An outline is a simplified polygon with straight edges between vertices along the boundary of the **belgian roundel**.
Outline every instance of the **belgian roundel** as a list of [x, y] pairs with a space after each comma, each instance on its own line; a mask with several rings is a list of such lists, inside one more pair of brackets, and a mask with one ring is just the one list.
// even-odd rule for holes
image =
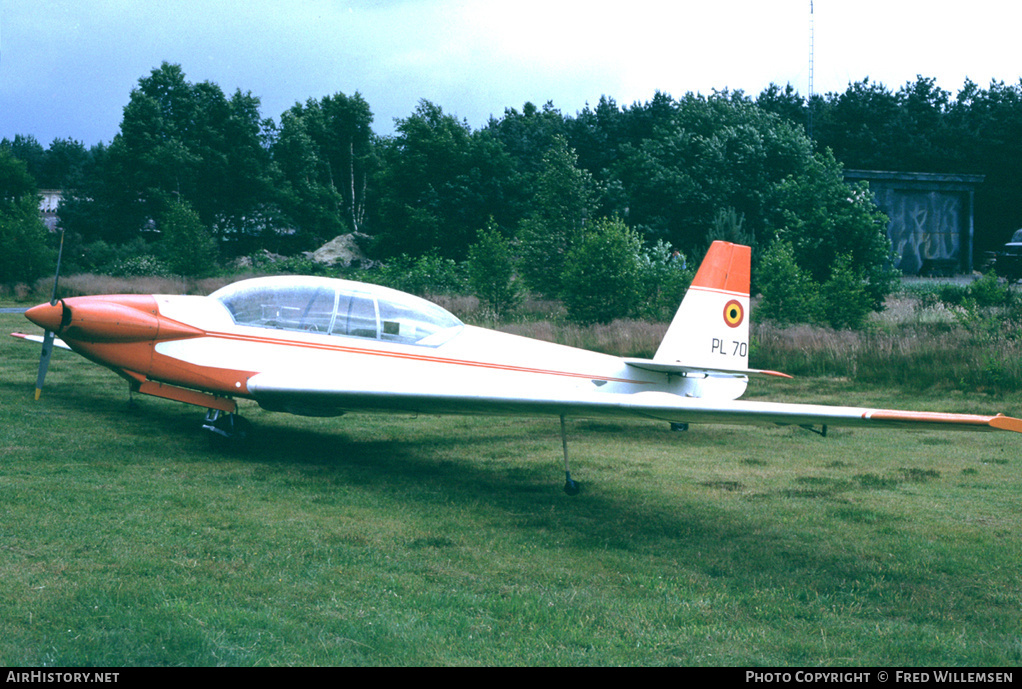
[[744, 311], [742, 305], [736, 300], [731, 300], [725, 305], [723, 314], [725, 322], [729, 327], [737, 327], [743, 322], [744, 316]]

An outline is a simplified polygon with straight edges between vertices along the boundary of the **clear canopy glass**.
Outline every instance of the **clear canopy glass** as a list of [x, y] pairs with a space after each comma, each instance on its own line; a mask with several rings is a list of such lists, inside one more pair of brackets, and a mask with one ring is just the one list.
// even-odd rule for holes
[[279, 276], [246, 280], [223, 287], [210, 295], [226, 307], [236, 324], [259, 327], [373, 339], [391, 342], [435, 346], [450, 339], [463, 325], [461, 321], [441, 307], [418, 297], [381, 286], [338, 279], [296, 276]]

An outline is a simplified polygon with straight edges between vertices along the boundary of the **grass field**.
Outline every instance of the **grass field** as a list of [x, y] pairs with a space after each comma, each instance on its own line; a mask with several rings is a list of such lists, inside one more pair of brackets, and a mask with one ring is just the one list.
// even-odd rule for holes
[[[5, 335], [28, 325], [20, 315], [0, 315], [0, 579], [0, 665], [113, 666], [166, 665], [860, 665], [1015, 666], [1022, 663], [1022, 438], [1007, 434], [898, 433], [831, 429], [826, 439], [799, 429], [696, 426], [682, 434], [652, 422], [570, 422], [572, 469], [584, 492], [573, 499], [562, 493], [558, 420], [353, 416], [324, 420], [270, 414], [244, 402], [257, 439], [245, 453], [216, 455], [198, 431], [202, 410], [147, 397], [128, 410], [126, 386], [117, 376], [67, 352], [55, 352], [42, 401], [31, 400], [39, 349]], [[943, 410], [1022, 412], [1022, 395], [904, 394], [892, 389], [857, 391], [838, 379], [802, 379], [787, 383], [755, 383], [751, 397]]]

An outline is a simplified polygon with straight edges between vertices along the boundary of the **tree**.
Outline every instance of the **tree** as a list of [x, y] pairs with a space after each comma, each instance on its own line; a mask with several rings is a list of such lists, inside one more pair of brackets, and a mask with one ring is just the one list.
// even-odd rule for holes
[[39, 217], [39, 204], [36, 186], [24, 162], [16, 159], [6, 150], [0, 149], [0, 248], [0, 284], [11, 285], [21, 282], [31, 283], [49, 271], [53, 258], [53, 251], [49, 248], [46, 229]]
[[549, 296], [557, 295], [561, 290], [561, 279], [567, 255], [582, 236], [587, 224], [595, 214], [598, 188], [588, 172], [577, 167], [577, 156], [564, 137], [555, 136], [553, 146], [544, 154], [542, 168], [538, 174], [531, 213], [520, 224], [518, 233], [522, 248], [522, 271], [526, 281], [532, 289]]
[[862, 81], [850, 84], [847, 90], [840, 94], [828, 94], [827, 105], [815, 119], [814, 128], [816, 137], [822, 148], [831, 147], [849, 168], [879, 170], [892, 169], [890, 152], [893, 148], [901, 151], [899, 137], [903, 134], [898, 97], [882, 83], [872, 82], [867, 78]]
[[706, 236], [720, 211], [730, 209], [744, 220], [745, 231], [759, 237], [765, 226], [773, 189], [787, 178], [805, 176], [814, 151], [803, 130], [757, 107], [741, 93], [722, 92], [709, 97], [690, 95], [675, 103], [670, 118], [662, 113], [650, 137], [624, 146], [613, 173], [620, 183], [620, 198], [614, 205], [627, 210], [628, 223], [640, 230], [647, 241], [662, 239], [690, 254], [704, 249]]
[[269, 156], [265, 146], [266, 125], [258, 116], [259, 99], [239, 91], [229, 101], [217, 85], [210, 82], [189, 83], [180, 66], [165, 63], [137, 84], [125, 109], [120, 131], [109, 148], [107, 170], [107, 193], [113, 213], [110, 222], [115, 226], [114, 237], [123, 242], [158, 217], [173, 198], [187, 201], [207, 227], [217, 226], [225, 237], [233, 238], [245, 231], [244, 219], [271, 198], [272, 188], [268, 174]]
[[499, 225], [506, 226], [509, 216], [507, 209], [517, 207], [514, 166], [502, 144], [488, 131], [473, 133], [466, 123], [444, 113], [440, 107], [428, 101], [421, 101], [412, 116], [397, 121], [395, 136], [383, 141], [381, 150], [382, 166], [376, 183], [378, 202], [375, 228], [376, 250], [385, 256], [404, 254], [420, 255], [431, 252], [456, 260], [463, 260], [478, 231], [492, 216]]
[[486, 128], [504, 147], [515, 164], [517, 170], [528, 175], [534, 175], [539, 172], [542, 162], [542, 154], [553, 145], [555, 136], [565, 136], [565, 117], [549, 101], [541, 108], [530, 102], [526, 102], [521, 113], [513, 108], [506, 108], [503, 117], [499, 120], [491, 118]]
[[795, 127], [808, 128], [808, 107], [804, 98], [796, 92], [793, 86], [789, 82], [783, 90], [776, 83], [772, 83], [762, 91], [756, 100], [756, 105], [765, 111], [776, 115]]
[[637, 234], [618, 219], [600, 219], [572, 246], [565, 258], [562, 279], [562, 297], [570, 319], [581, 324], [605, 323], [617, 318], [633, 315], [641, 301], [642, 273], [642, 243]]
[[216, 242], [202, 223], [198, 215], [185, 200], [175, 200], [169, 204], [165, 212], [161, 215], [159, 226], [162, 235], [161, 243], [167, 259], [167, 264], [175, 274], [194, 277], [206, 277], [215, 270], [217, 249]]
[[759, 317], [783, 324], [800, 323], [816, 323], [822, 321], [823, 309], [818, 284], [797, 264], [792, 245], [789, 241], [779, 240], [769, 246], [759, 263], [756, 276], [762, 297], [759, 307]]
[[352, 97], [341, 93], [293, 106], [282, 117], [279, 135], [273, 147], [273, 158], [283, 175], [285, 209], [298, 225], [320, 241], [345, 233], [364, 231], [368, 199], [368, 181], [375, 168], [374, 136], [370, 128], [373, 118], [368, 104], [357, 91]]
[[669, 322], [676, 313], [693, 277], [693, 271], [687, 267], [685, 256], [662, 241], [658, 241], [650, 248], [643, 250], [640, 256], [640, 302], [635, 315], [659, 322]]
[[6, 152], [12, 157], [22, 161], [25, 165], [27, 173], [35, 180], [37, 185], [42, 176], [46, 153], [42, 146], [34, 136], [17, 134], [12, 140], [5, 138], [0, 142], [0, 149]]
[[501, 233], [492, 218], [479, 232], [477, 241], [469, 247], [467, 263], [468, 280], [475, 293], [496, 318], [500, 318], [515, 308], [521, 300], [521, 287], [515, 275], [515, 262], [510, 243]]
[[795, 262], [819, 285], [830, 280], [841, 256], [847, 256], [860, 273], [873, 310], [882, 310], [887, 295], [892, 291], [898, 272], [893, 266], [891, 243], [886, 234], [887, 218], [877, 207], [866, 185], [851, 187], [843, 181], [842, 168], [828, 149], [812, 158], [805, 175], [787, 178], [775, 188], [771, 196], [771, 207], [766, 219], [768, 236], [791, 243]]
[[830, 279], [822, 286], [821, 293], [826, 320], [834, 329], [861, 329], [873, 307], [871, 298], [866, 289], [866, 282], [860, 271], [856, 269], [849, 254], [843, 254], [838, 257], [832, 270]]

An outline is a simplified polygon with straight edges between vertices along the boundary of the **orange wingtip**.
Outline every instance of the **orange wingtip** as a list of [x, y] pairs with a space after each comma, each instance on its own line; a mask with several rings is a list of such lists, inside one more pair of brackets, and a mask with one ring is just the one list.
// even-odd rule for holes
[[751, 247], [717, 240], [712, 243], [692, 282], [692, 286], [726, 291], [739, 294], [748, 295], [750, 290], [751, 256]]
[[867, 417], [874, 420], [915, 422], [919, 423], [948, 424], [952, 427], [956, 425], [975, 426], [985, 426], [995, 429], [1022, 433], [1022, 420], [1000, 414], [993, 416], [948, 413], [885, 410], [871, 413]]
[[991, 419], [990, 426], [998, 429], [1020, 433], [1022, 433], [1022, 419], [1010, 417], [1000, 414], [999, 414]]

